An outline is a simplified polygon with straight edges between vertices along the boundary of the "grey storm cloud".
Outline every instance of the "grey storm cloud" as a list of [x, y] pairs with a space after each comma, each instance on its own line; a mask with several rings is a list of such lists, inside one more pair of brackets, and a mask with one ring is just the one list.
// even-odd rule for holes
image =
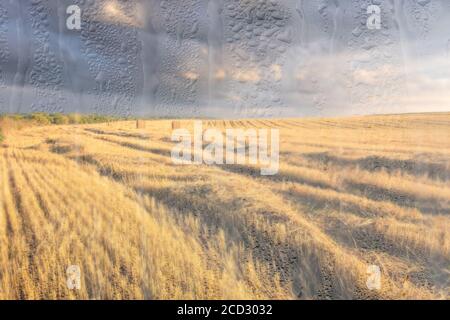
[[[0, 0], [0, 112], [90, 112], [127, 115], [225, 116], [229, 117], [338, 115], [449, 110], [450, 60], [450, 37], [446, 33], [450, 26], [450, 1], [439, 0], [181, 0]], [[66, 8], [71, 5], [79, 5], [82, 17], [81, 30], [68, 30], [66, 26]], [[380, 7], [380, 29], [369, 29], [367, 8], [371, 5]]]

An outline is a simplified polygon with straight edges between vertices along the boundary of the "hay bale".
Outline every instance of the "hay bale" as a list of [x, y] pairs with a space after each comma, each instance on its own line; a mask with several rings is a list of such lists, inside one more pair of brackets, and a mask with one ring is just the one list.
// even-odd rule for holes
[[136, 124], [136, 128], [139, 129], [145, 129], [145, 121], [143, 120], [137, 120]]
[[178, 129], [181, 128], [181, 122], [179, 121], [172, 121], [171, 127], [172, 125], [172, 130]]

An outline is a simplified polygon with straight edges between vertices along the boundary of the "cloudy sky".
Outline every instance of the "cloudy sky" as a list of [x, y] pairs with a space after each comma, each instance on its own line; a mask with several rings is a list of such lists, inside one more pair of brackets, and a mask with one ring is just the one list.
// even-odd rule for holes
[[[384, 113], [450, 111], [450, 28], [450, 2], [446, 0], [142, 0], [0, 0], [0, 112], [89, 112], [130, 115], [233, 117], [327, 116]], [[66, 12], [69, 5], [78, 5], [81, 11], [81, 30], [69, 30], [65, 22], [69, 16]]]

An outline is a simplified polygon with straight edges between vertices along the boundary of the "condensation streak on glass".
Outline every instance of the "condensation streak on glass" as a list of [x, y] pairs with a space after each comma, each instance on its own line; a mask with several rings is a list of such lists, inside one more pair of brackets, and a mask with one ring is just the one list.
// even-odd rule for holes
[[[83, 112], [119, 115], [156, 115], [248, 117], [281, 116], [340, 115], [444, 110], [450, 101], [448, 97], [450, 65], [450, 36], [447, 32], [450, 22], [450, 2], [445, 0], [186, 0], [180, 1], [160, 0], [2, 0], [0, 4], [0, 112]], [[81, 8], [81, 29], [69, 30], [66, 23], [68, 16], [66, 10], [71, 4]], [[380, 8], [378, 20], [372, 20], [370, 6]]]

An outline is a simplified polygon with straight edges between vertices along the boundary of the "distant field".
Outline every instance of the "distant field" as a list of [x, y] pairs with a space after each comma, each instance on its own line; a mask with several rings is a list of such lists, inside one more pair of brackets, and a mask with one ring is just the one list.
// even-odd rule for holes
[[[250, 165], [197, 165], [177, 166], [170, 161], [172, 121], [145, 121], [145, 128], [136, 129], [136, 122], [31, 127], [9, 132], [0, 151], [0, 299], [321, 299], [349, 299], [450, 298], [450, 114], [419, 114], [415, 115], [376, 116], [333, 119], [246, 120], [234, 121], [203, 120], [204, 127], [231, 128], [280, 128], [280, 174], [272, 176], [262, 176]], [[378, 265], [383, 273], [381, 290], [369, 290], [366, 285], [368, 265]], [[66, 267], [77, 264], [81, 270], [81, 290], [68, 290], [66, 283]], [[192, 121], [182, 120], [180, 125], [189, 125]]]

